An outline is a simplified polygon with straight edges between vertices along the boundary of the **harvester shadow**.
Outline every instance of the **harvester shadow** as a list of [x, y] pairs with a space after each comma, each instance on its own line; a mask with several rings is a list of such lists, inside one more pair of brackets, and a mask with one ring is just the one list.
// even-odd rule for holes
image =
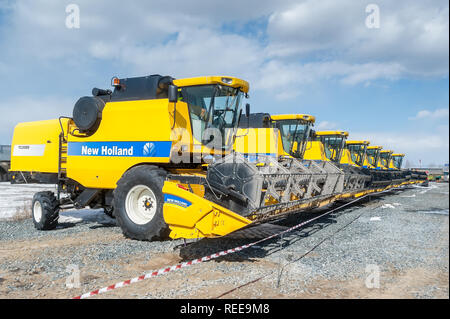
[[75, 223], [70, 223], [64, 222], [62, 223], [58, 223], [57, 228], [55, 229], [60, 230], [67, 229], [77, 226], [77, 224]]
[[118, 227], [118, 225], [114, 223], [115, 224], [111, 223], [104, 223], [106, 224], [95, 225], [88, 227], [91, 229], [108, 228], [114, 227]]
[[[179, 254], [183, 261], [186, 261], [199, 258], [254, 242], [275, 234], [313, 218], [342, 205], [342, 201], [326, 208], [317, 209], [309, 212], [300, 212], [292, 214], [280, 220], [268, 224], [264, 224], [239, 231], [220, 238], [212, 239], [202, 239], [180, 248]], [[281, 235], [261, 242], [237, 253], [222, 256], [214, 259], [217, 262], [227, 261], [228, 262], [254, 262], [260, 259], [278, 252], [291, 246], [300, 241], [313, 235], [338, 222], [339, 216], [357, 209], [374, 205], [381, 199], [378, 196], [370, 199], [368, 198], [359, 202], [350, 204], [343, 209], [322, 217], [304, 226]], [[262, 226], [268, 228], [268, 225], [274, 228], [274, 233], [257, 231], [258, 227]], [[250, 235], [251, 238], [234, 238], [239, 235], [243, 236]], [[252, 237], [252, 233], [257, 235]], [[262, 234], [266, 236], [258, 236]]]
[[[246, 249], [238, 253], [226, 255], [215, 259], [216, 262], [228, 261], [229, 262], [239, 262], [248, 261], [253, 262], [277, 252], [286, 248], [298, 241], [310, 236], [336, 222], [333, 218], [324, 218], [310, 226], [302, 229], [294, 230], [285, 235], [272, 238]], [[203, 239], [189, 245], [180, 249], [180, 257], [185, 261], [203, 257], [217, 252], [222, 251], [248, 244], [263, 239], [261, 238], [233, 239], [231, 235], [226, 237], [214, 239]], [[254, 229], [250, 228], [245, 231], [253, 231]], [[258, 226], [253, 227], [257, 228]]]
[[64, 218], [63, 221], [58, 224], [58, 229], [71, 228], [76, 226], [87, 225], [91, 229], [117, 227], [117, 223], [114, 219], [99, 211], [100, 210], [82, 209], [84, 210], [76, 211], [70, 210], [62, 212], [60, 216]]

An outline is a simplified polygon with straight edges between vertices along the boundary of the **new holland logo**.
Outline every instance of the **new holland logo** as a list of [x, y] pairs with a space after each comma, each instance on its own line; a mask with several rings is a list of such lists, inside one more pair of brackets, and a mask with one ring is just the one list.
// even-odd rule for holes
[[155, 147], [154, 143], [149, 142], [145, 144], [143, 148], [143, 155], [146, 156], [153, 156], [155, 152]]
[[106, 156], [129, 157], [168, 157], [170, 156], [172, 141], [103, 141], [105, 142], [97, 141], [93, 142], [68, 142], [68, 156]]
[[186, 208], [192, 205], [192, 203], [184, 199], [174, 195], [168, 194], [164, 194], [164, 202], [167, 203], [172, 204]]

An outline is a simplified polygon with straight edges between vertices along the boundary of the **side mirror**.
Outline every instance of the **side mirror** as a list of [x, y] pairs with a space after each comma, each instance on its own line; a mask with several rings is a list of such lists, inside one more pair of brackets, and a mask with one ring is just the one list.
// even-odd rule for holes
[[246, 103], [246, 111], [245, 109], [246, 113], [245, 113], [247, 118], [249, 118], [250, 114], [250, 104], [248, 103]]
[[169, 85], [168, 88], [168, 98], [169, 102], [174, 103], [176, 103], [178, 100], [178, 87], [175, 85]]

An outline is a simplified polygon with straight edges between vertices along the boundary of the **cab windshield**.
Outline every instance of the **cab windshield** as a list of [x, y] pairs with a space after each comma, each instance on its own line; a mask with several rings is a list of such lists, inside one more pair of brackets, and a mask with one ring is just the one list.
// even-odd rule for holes
[[393, 156], [393, 163], [394, 167], [398, 168], [396, 169], [401, 169], [403, 158], [403, 156]]
[[284, 151], [292, 156], [299, 158], [303, 156], [305, 150], [306, 144], [309, 134], [310, 129], [310, 125], [300, 120], [284, 120], [278, 122], [278, 127], [281, 135], [283, 147]]
[[364, 155], [366, 151], [366, 145], [362, 144], [351, 144], [347, 146], [350, 152], [352, 161], [357, 164], [357, 165], [362, 166], [364, 161]]
[[243, 93], [237, 88], [219, 85], [201, 85], [197, 86], [182, 87], [179, 100], [187, 103], [189, 108], [193, 137], [198, 141], [215, 149], [227, 150], [233, 145], [233, 141], [239, 118], [242, 98]]
[[320, 139], [324, 146], [326, 155], [329, 159], [335, 162], [340, 162], [341, 157], [343, 148], [345, 143], [345, 138], [340, 136], [320, 136], [319, 140]]
[[378, 159], [379, 153], [379, 149], [367, 149], [367, 155], [369, 163], [373, 166], [377, 166]]
[[389, 152], [382, 152], [384, 153], [380, 153], [381, 164], [387, 168], [389, 164], [389, 162], [391, 155], [390, 156]]

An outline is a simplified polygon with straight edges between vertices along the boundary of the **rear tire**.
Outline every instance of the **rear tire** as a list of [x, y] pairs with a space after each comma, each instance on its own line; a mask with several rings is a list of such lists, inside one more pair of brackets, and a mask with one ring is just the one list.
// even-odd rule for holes
[[59, 204], [54, 193], [50, 191], [43, 191], [35, 194], [32, 201], [32, 212], [33, 222], [36, 229], [41, 230], [50, 230], [55, 229], [58, 223], [59, 213]]
[[143, 240], [162, 240], [167, 238], [170, 232], [168, 225], [164, 222], [163, 211], [164, 197], [162, 190], [167, 172], [164, 170], [155, 166], [146, 165], [135, 167], [126, 172], [118, 182], [117, 187], [114, 191], [114, 215], [125, 236], [132, 239]]

